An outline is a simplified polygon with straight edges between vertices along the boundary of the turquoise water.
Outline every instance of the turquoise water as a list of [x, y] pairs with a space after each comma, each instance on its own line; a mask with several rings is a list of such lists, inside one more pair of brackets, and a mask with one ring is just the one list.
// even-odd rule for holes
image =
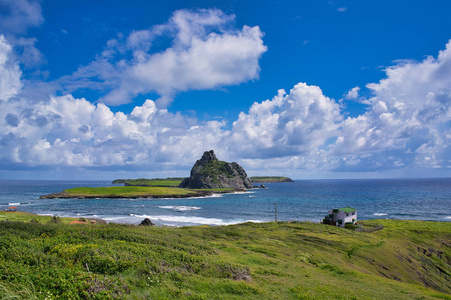
[[110, 222], [137, 224], [147, 217], [159, 225], [177, 226], [207, 224], [212, 225], [225, 225], [250, 221], [255, 222], [273, 221], [275, 217], [275, 204], [277, 203], [277, 220], [293, 220], [319, 222], [329, 209], [350, 206], [358, 209], [358, 219], [378, 219], [383, 218], [440, 221], [451, 222], [451, 178], [443, 179], [401, 179], [379, 180], [299, 180], [293, 183], [279, 183], [267, 184], [268, 189], [255, 189], [245, 193], [217, 195], [211, 197], [179, 199], [47, 199], [38, 200], [39, 196], [79, 186], [109, 186], [111, 182], [93, 181], [0, 181], [0, 211], [15, 205], [19, 210], [44, 215], [54, 215], [72, 217], [92, 217], [104, 219]]

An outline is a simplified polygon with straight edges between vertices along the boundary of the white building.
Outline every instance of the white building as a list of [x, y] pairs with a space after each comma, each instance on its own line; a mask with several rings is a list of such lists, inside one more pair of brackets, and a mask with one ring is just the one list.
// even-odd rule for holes
[[323, 224], [327, 224], [341, 227], [345, 227], [346, 224], [355, 224], [357, 220], [357, 211], [355, 208], [347, 207], [343, 207], [345, 208], [336, 209], [332, 209], [328, 211], [328, 213], [323, 220]]

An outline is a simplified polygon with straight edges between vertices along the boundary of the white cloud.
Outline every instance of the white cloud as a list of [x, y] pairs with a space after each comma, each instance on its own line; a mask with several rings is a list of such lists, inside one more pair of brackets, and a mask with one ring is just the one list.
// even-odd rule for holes
[[14, 96], [21, 90], [22, 86], [21, 80], [20, 80], [22, 73], [19, 66], [12, 56], [12, 46], [8, 42], [3, 35], [0, 35], [0, 102], [5, 101]]
[[49, 97], [41, 101], [27, 98], [23, 98], [24, 94], [20, 93], [22, 84], [20, 78], [21, 72], [17, 63], [12, 60], [13, 55], [11, 46], [4, 37], [0, 37], [0, 168], [13, 168], [12, 165], [26, 167], [66, 167], [73, 168], [80, 167], [91, 168], [111, 166], [126, 168], [160, 169], [180, 167], [190, 162], [203, 151], [204, 147], [217, 148], [223, 133], [220, 128], [226, 124], [215, 121], [200, 124], [194, 119], [157, 108], [154, 101], [148, 100], [141, 106], [135, 107], [129, 115], [121, 112], [113, 113], [104, 103], [94, 104], [84, 99], [77, 99], [70, 95], [58, 97]]
[[41, 7], [39, 1], [17, 0], [0, 0], [0, 29], [4, 32], [15, 34], [22, 34], [26, 32], [29, 27], [34, 26], [38, 26], [44, 22]]
[[[214, 89], [225, 86], [234, 85], [258, 78], [260, 69], [258, 60], [267, 49], [262, 40], [263, 35], [258, 26], [254, 27], [245, 26], [239, 30], [228, 29], [234, 16], [225, 15], [221, 10], [199, 10], [195, 12], [186, 10], [175, 11], [168, 24], [158, 25], [148, 30], [133, 31], [127, 38], [125, 42], [118, 40], [111, 40], [100, 58], [89, 65], [81, 68], [71, 76], [62, 79], [62, 83], [68, 91], [83, 87], [111, 90], [100, 100], [107, 104], [118, 105], [130, 102], [136, 95], [154, 91], [162, 97], [158, 102], [160, 107], [166, 106], [178, 91]], [[152, 52], [152, 44], [155, 38], [172, 35], [172, 42], [171, 46], [162, 51]], [[122, 58], [125, 53], [131, 53], [132, 61], [126, 61]]]
[[37, 39], [21, 37], [21, 36], [27, 33], [28, 28], [41, 25], [44, 20], [41, 13], [41, 7], [39, 1], [30, 0], [0, 0], [0, 31], [8, 39], [9, 43], [13, 46], [16, 59], [26, 67], [34, 67], [38, 66], [45, 61], [45, 60], [42, 54], [35, 46]]
[[[372, 155], [364, 159], [375, 167], [379, 162], [386, 168], [392, 167], [393, 160], [399, 166], [414, 164], [424, 167], [429, 166], [433, 168], [444, 167], [448, 164], [450, 139], [445, 133], [449, 130], [451, 115], [451, 40], [444, 51], [440, 51], [437, 60], [430, 56], [421, 62], [403, 61], [385, 70], [387, 77], [378, 83], [367, 84], [375, 96], [365, 101], [369, 106], [368, 112], [358, 117], [346, 119], [343, 123], [341, 133], [334, 147], [335, 154], [350, 155], [362, 153]], [[393, 159], [386, 159], [388, 152]]]
[[[336, 101], [324, 95], [320, 87], [299, 83], [287, 93], [281, 89], [272, 99], [254, 103], [247, 112], [242, 112], [229, 128], [225, 122], [202, 122], [179, 113], [172, 113], [158, 106], [155, 101], [149, 100], [129, 113], [114, 112], [103, 103], [94, 104], [87, 100], [75, 98], [70, 94], [36, 100], [27, 94], [22, 93], [21, 71], [13, 55], [11, 45], [4, 36], [0, 36], [0, 165], [1, 169], [50, 167], [85, 168], [92, 170], [99, 168], [116, 168], [122, 170], [173, 170], [188, 169], [204, 150], [215, 149], [220, 159], [238, 161], [251, 173], [283, 170], [285, 175], [301, 172], [355, 172], [406, 169], [420, 169], [449, 170], [451, 163], [451, 127], [451, 40], [437, 58], [429, 57], [420, 62], [404, 61], [386, 69], [386, 79], [365, 86], [372, 92], [372, 97], [363, 100], [369, 107], [361, 116], [344, 118]], [[204, 26], [215, 26], [217, 19], [214, 14], [202, 16], [202, 22], [193, 17], [186, 22], [200, 22], [192, 28], [187, 25], [178, 43], [187, 45], [176, 57], [190, 57], [214, 55], [208, 48], [227, 45], [226, 41], [233, 45], [244, 36], [257, 36], [255, 41], [262, 46], [258, 28], [246, 28], [240, 31], [213, 33]], [[100, 58], [96, 63], [98, 73], [88, 68], [79, 71], [87, 77], [101, 74], [105, 80], [114, 81], [116, 74], [124, 74], [142, 65], [105, 64]], [[182, 74], [171, 74], [181, 78], [175, 87], [178, 91], [195, 87], [213, 86], [218, 79], [204, 78], [197, 73], [197, 82], [186, 80], [182, 70], [195, 70], [200, 65], [190, 66], [188, 59], [184, 64], [174, 63]], [[133, 38], [127, 37], [125, 44], [110, 42], [113, 57], [125, 48], [152, 49], [152, 35], [137, 33]], [[250, 54], [245, 43], [232, 57]], [[144, 54], [143, 67], [154, 59], [155, 54]], [[355, 87], [346, 94], [353, 98], [359, 97], [359, 88]], [[175, 46], [158, 54], [162, 56], [177, 52]], [[168, 25], [158, 28], [162, 32], [175, 28]], [[213, 69], [208, 74], [223, 74]], [[81, 82], [73, 81], [74, 89]], [[228, 72], [222, 78], [227, 78]]]
[[304, 83], [299, 83], [286, 96], [284, 90], [279, 90], [278, 95], [271, 100], [267, 100], [260, 103], [254, 103], [247, 114], [241, 113], [237, 121], [233, 125], [231, 140], [238, 155], [246, 157], [263, 158], [296, 155], [312, 155], [319, 147], [323, 146], [326, 140], [335, 135], [341, 117], [338, 104], [333, 100], [323, 95], [321, 89], [316, 86], [309, 86]]
[[348, 10], [347, 7], [338, 7], [337, 10], [339, 12], [346, 12]]
[[22, 37], [17, 39], [11, 38], [10, 39], [16, 48], [17, 52], [18, 60], [24, 65], [29, 68], [36, 67], [45, 62], [44, 56], [42, 54], [35, 46], [37, 39], [35, 38], [24, 38]]
[[359, 95], [360, 87], [357, 86], [348, 91], [346, 95], [345, 94], [345, 99], [349, 100], [356, 99], [360, 96]]
[[[179, 156], [180, 147], [195, 146], [191, 141], [191, 133], [189, 128], [197, 124], [194, 120], [171, 113], [164, 109], [156, 109], [154, 101], [148, 100], [140, 107], [136, 107], [129, 116], [121, 112], [114, 113], [104, 104], [95, 105], [84, 99], [75, 99], [71, 95], [59, 97], [53, 97], [47, 102], [42, 102], [32, 105], [25, 101], [11, 101], [3, 106], [7, 110], [0, 113], [2, 129], [0, 148], [2, 148], [0, 160], [6, 160], [15, 155], [14, 161], [29, 165], [46, 165], [84, 167], [107, 166], [148, 165], [160, 161], [164, 163], [178, 163], [183, 156]], [[218, 128], [211, 124], [207, 124], [202, 130], [202, 135], [207, 134], [209, 130]]]

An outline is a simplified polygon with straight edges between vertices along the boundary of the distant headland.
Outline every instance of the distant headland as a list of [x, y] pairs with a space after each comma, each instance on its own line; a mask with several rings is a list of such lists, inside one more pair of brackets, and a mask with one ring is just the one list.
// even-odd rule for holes
[[294, 182], [291, 178], [287, 177], [277, 176], [253, 176], [255, 177], [250, 177], [252, 182], [255, 183], [275, 183], [290, 182]]

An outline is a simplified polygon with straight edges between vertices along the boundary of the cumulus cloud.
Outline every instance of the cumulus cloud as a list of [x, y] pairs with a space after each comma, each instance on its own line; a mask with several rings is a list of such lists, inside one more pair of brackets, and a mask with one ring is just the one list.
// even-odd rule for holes
[[[192, 135], [198, 134], [195, 129], [197, 124], [195, 120], [184, 117], [179, 114], [173, 114], [164, 109], [157, 109], [153, 101], [147, 100], [142, 106], [136, 107], [130, 114], [114, 113], [106, 106], [100, 103], [96, 105], [84, 99], [77, 99], [69, 95], [58, 97], [52, 97], [49, 101], [31, 105], [25, 101], [13, 101], [4, 105], [8, 113], [0, 113], [1, 122], [3, 128], [1, 138], [1, 160], [9, 160], [26, 165], [44, 165], [82, 167], [139, 165], [148, 166], [159, 161], [163, 164], [178, 163], [184, 156], [179, 153], [180, 147], [195, 146], [191, 141]], [[203, 135], [218, 128], [213, 122], [197, 128]]]
[[27, 67], [34, 67], [38, 66], [45, 61], [45, 60], [42, 54], [35, 46], [37, 39], [35, 38], [27, 38], [23, 36], [27, 32], [28, 28], [38, 26], [42, 24], [44, 20], [41, 11], [40, 1], [28, 0], [0, 0], [0, 30], [8, 39], [15, 50], [14, 53], [18, 61]]
[[264, 158], [297, 155], [310, 155], [323, 145], [327, 139], [335, 134], [341, 117], [338, 104], [333, 100], [323, 95], [321, 89], [316, 86], [309, 86], [304, 83], [299, 83], [288, 94], [283, 90], [279, 90], [278, 95], [271, 100], [267, 100], [260, 103], [254, 103], [247, 114], [242, 112], [233, 124], [232, 134], [230, 139], [235, 146], [233, 150], [240, 156], [251, 158]]
[[[254, 103], [247, 112], [242, 112], [232, 124], [215, 121], [203, 122], [158, 106], [156, 101], [148, 100], [141, 106], [136, 106], [130, 113], [114, 112], [104, 103], [94, 104], [84, 98], [76, 98], [69, 94], [38, 101], [27, 98], [22, 92], [21, 71], [12, 54], [11, 45], [4, 37], [0, 35], [0, 168], [20, 167], [25, 168], [48, 167], [89, 168], [116, 168], [122, 170], [187, 170], [204, 150], [215, 149], [221, 159], [238, 161], [251, 173], [259, 171], [266, 173], [282, 169], [286, 175], [301, 172], [353, 172], [424, 168], [448, 171], [451, 165], [450, 143], [451, 139], [451, 40], [436, 58], [428, 57], [422, 61], [401, 61], [385, 70], [386, 78], [366, 86], [373, 96], [358, 99], [368, 105], [367, 111], [359, 116], [346, 118], [337, 101], [324, 95], [320, 87], [299, 83], [288, 92], [280, 89], [272, 99]], [[218, 23], [214, 13], [200, 25], [188, 28], [177, 43], [188, 45], [189, 52], [195, 52], [194, 41], [199, 38], [191, 33], [219, 38], [237, 38], [237, 33], [229, 34], [212, 33], [205, 26], [213, 26]], [[152, 48], [152, 36], [140, 33], [123, 43], [127, 47]], [[107, 66], [104, 76], [120, 67], [99, 62], [99, 68]], [[359, 88], [355, 87], [348, 92], [349, 98], [359, 97]], [[164, 25], [158, 29], [165, 32], [173, 27]], [[114, 51], [122, 51], [117, 43]], [[197, 22], [194, 17], [186, 22]]]
[[[367, 88], [372, 91], [374, 96], [364, 101], [369, 107], [366, 113], [355, 118], [348, 118], [343, 122], [341, 132], [334, 146], [333, 153], [348, 156], [356, 156], [361, 158], [362, 164], [385, 168], [404, 166], [413, 164], [435, 168], [445, 168], [450, 166], [449, 146], [451, 141], [448, 134], [450, 125], [451, 113], [450, 109], [451, 101], [451, 40], [446, 46], [445, 50], [439, 52], [438, 58], [428, 57], [421, 62], [403, 61], [385, 70], [387, 77], [378, 83], [367, 84]], [[343, 160], [343, 167], [348, 163]]]
[[14, 34], [22, 34], [26, 32], [28, 28], [34, 26], [38, 26], [43, 23], [44, 19], [42, 15], [41, 7], [39, 1], [17, 0], [0, 0], [0, 29], [4, 32], [8, 32]]
[[157, 108], [154, 101], [148, 100], [141, 106], [135, 107], [131, 113], [125, 114], [121, 112], [113, 113], [110, 108], [101, 103], [94, 104], [82, 98], [78, 99], [70, 95], [55, 97], [50, 96], [44, 101], [33, 101], [23, 97], [21, 93], [20, 69], [17, 63], [11, 60], [12, 53], [11, 46], [4, 37], [0, 36], [0, 114], [0, 166], [9, 168], [13, 165], [25, 167], [88, 167], [93, 168], [110, 166], [128, 168], [173, 168], [182, 166], [190, 162], [203, 151], [204, 147], [217, 148], [223, 134], [221, 128], [226, 124], [215, 121], [200, 124], [194, 119], [163, 109]]
[[[81, 68], [71, 76], [62, 79], [62, 83], [68, 91], [82, 87], [86, 87], [108, 91], [99, 101], [107, 104], [116, 105], [127, 103], [139, 94], [155, 92], [160, 95], [159, 105], [163, 107], [171, 102], [175, 94], [180, 91], [214, 89], [221, 87], [234, 85], [258, 78], [260, 69], [258, 60], [267, 49], [262, 40], [263, 35], [258, 26], [253, 27], [245, 26], [240, 29], [230, 29], [234, 16], [225, 15], [221, 10], [200, 10], [196, 11], [180, 10], [175, 12], [167, 24], [159, 25], [147, 30], [134, 31], [123, 40], [115, 39], [109, 41], [105, 50], [97, 60], [87, 66]], [[157, 38], [171, 36], [171, 45], [166, 49], [159, 51], [152, 50], [153, 41]], [[129, 55], [133, 58], [129, 60], [123, 59], [124, 55]]]
[[0, 103], [7, 100], [11, 97], [15, 96], [19, 92], [22, 87], [21, 77], [22, 73], [18, 64], [13, 58], [12, 52], [12, 48], [11, 44], [7, 41], [4, 35], [0, 35]]
[[360, 87], [357, 86], [353, 88], [346, 93], [345, 98], [345, 99], [350, 100], [357, 99], [359, 96]]

